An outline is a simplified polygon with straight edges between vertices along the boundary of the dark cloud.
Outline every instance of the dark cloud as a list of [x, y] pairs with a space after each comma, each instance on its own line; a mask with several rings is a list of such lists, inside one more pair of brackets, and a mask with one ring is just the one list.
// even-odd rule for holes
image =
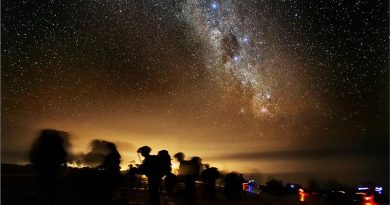
[[225, 62], [228, 60], [234, 60], [234, 58], [237, 54], [238, 56], [240, 46], [236, 36], [234, 34], [230, 33], [222, 38], [221, 44], [223, 53], [223, 62]]

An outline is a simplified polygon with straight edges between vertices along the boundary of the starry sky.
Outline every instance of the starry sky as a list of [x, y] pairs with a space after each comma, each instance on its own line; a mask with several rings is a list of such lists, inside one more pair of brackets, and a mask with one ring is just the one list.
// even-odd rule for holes
[[337, 178], [348, 175], [347, 180], [355, 182], [364, 179], [388, 183], [389, 161], [389, 120], [388, 1], [296, 0], [252, 0], [244, 1], [222, 0], [148, 0], [136, 1], [126, 0], [12, 1], [2, 1], [1, 24], [1, 136], [2, 163], [26, 163], [26, 154], [39, 129], [52, 128], [66, 131], [71, 134], [72, 154], [87, 152], [91, 139], [104, 139], [116, 143], [122, 156], [122, 168], [132, 160], [138, 160], [135, 152], [137, 147], [149, 144], [154, 152], [167, 148], [171, 153], [182, 151], [188, 156], [200, 156], [205, 161], [224, 170], [283, 174], [300, 173]]

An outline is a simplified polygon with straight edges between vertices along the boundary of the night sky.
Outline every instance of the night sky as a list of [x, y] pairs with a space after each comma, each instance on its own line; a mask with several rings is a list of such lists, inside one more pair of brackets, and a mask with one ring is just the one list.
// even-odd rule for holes
[[154, 153], [161, 149], [167, 149], [172, 154], [181, 150], [188, 156], [199, 156], [206, 162], [223, 170], [283, 174], [304, 173], [308, 176], [327, 177], [358, 183], [365, 179], [388, 184], [389, 162], [389, 38], [388, 1], [363, 0], [355, 1], [329, 0], [250, 0], [246, 1], [220, 0], [119, 0], [17, 1], [5, 0], [1, 6], [1, 83], [2, 91], [1, 144], [2, 162], [15, 163], [27, 162], [26, 154], [39, 129], [52, 128], [66, 131], [71, 134], [72, 153], [87, 152], [91, 139], [104, 139], [116, 143], [122, 156], [122, 169], [132, 160], [137, 160], [136, 148], [145, 145], [151, 146]]

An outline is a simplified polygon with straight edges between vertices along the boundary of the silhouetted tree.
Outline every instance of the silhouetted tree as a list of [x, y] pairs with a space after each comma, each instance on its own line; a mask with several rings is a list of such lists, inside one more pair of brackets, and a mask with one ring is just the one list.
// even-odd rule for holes
[[61, 131], [49, 129], [45, 129], [40, 132], [40, 134], [33, 144], [29, 156], [30, 162], [36, 167], [39, 183], [40, 189], [43, 193], [47, 195], [44, 200], [48, 200], [48, 204], [54, 203], [55, 187], [56, 176], [58, 171], [62, 165], [66, 163], [68, 154], [67, 150], [69, 146], [68, 139], [69, 136], [68, 133]]
[[101, 164], [97, 167], [100, 171], [102, 186], [101, 191], [102, 203], [108, 203], [106, 204], [112, 203], [112, 198], [114, 190], [120, 185], [122, 177], [120, 171], [120, 166], [121, 156], [119, 153], [115, 144], [111, 142], [103, 140], [93, 140], [91, 143], [92, 148], [91, 152], [86, 155], [87, 158], [88, 156], [91, 163], [94, 160], [101, 160]]
[[54, 176], [60, 167], [66, 162], [67, 158], [67, 149], [69, 145], [68, 140], [68, 134], [65, 132], [54, 130], [46, 129], [41, 131], [41, 133], [34, 143], [30, 152], [30, 162], [35, 165], [38, 169], [38, 174], [45, 178], [49, 177]]
[[314, 178], [309, 178], [308, 181], [308, 189], [313, 192], [319, 191], [320, 188], [319, 185], [318, 181]]
[[105, 158], [111, 151], [109, 148], [108, 144], [109, 142], [103, 140], [99, 140], [95, 139], [96, 140], [92, 140], [90, 143], [91, 150], [83, 157], [83, 162], [88, 165], [94, 167], [101, 165], [104, 163]]
[[108, 152], [104, 157], [103, 163], [102, 165], [111, 173], [118, 173], [120, 170], [120, 161], [121, 157], [119, 153], [115, 144], [111, 142], [103, 141], [106, 145]]
[[280, 194], [284, 193], [285, 189], [284, 190], [283, 182], [279, 180], [271, 179], [273, 180], [271, 180], [267, 182], [266, 181], [267, 190], [270, 192]]
[[240, 177], [237, 173], [233, 172], [227, 174], [224, 179], [225, 185], [224, 189], [224, 193], [228, 199], [239, 199], [241, 198], [242, 188], [242, 183]]

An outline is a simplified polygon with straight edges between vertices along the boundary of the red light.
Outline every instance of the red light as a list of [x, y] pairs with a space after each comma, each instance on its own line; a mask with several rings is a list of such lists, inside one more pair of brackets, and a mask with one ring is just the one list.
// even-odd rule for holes
[[242, 186], [243, 190], [244, 191], [248, 191], [248, 183], [244, 183], [242, 184], [243, 188]]
[[372, 199], [372, 197], [370, 196], [365, 196], [364, 199], [366, 201], [371, 201]]

